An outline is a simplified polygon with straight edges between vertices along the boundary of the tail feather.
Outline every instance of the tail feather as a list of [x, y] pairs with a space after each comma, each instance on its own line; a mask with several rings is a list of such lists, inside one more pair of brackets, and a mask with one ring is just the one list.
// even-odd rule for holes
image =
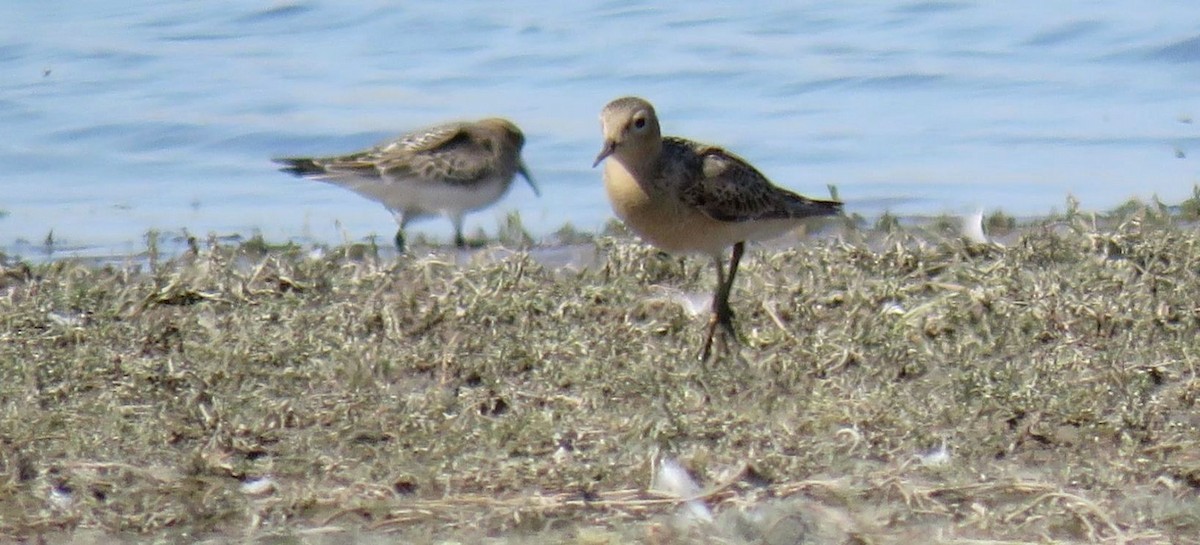
[[806, 217], [826, 216], [839, 215], [843, 213], [843, 202], [832, 200], [821, 200], [813, 199], [797, 195], [792, 196], [790, 209], [792, 216], [797, 218]]
[[300, 177], [319, 175], [327, 172], [326, 168], [315, 160], [310, 158], [276, 158], [271, 161], [285, 166], [278, 170]]

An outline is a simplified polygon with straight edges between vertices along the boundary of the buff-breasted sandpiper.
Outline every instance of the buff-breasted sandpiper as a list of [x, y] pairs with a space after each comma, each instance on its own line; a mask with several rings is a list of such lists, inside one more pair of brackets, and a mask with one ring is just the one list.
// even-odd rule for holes
[[[715, 331], [719, 325], [727, 337], [737, 341], [729, 299], [731, 289], [746, 242], [772, 238], [793, 230], [803, 218], [840, 214], [842, 202], [814, 200], [775, 186], [749, 163], [724, 149], [676, 137], [663, 137], [655, 110], [650, 103], [640, 98], [626, 97], [609, 102], [601, 113], [604, 144], [593, 166], [605, 161], [603, 179], [615, 214], [645, 241], [669, 253], [710, 255], [716, 265], [718, 280], [712, 303], [713, 316], [708, 326], [700, 353], [701, 360], [709, 359]], [[723, 265], [725, 250], [733, 246], [728, 270]]]
[[515, 175], [520, 174], [527, 180], [536, 195], [541, 195], [520, 156], [525, 138], [518, 126], [505, 119], [490, 118], [478, 121], [447, 123], [411, 132], [367, 150], [346, 155], [315, 158], [278, 158], [273, 161], [285, 165], [281, 171], [338, 185], [380, 203], [391, 212], [399, 226], [394, 240], [399, 250], [404, 251], [404, 229], [412, 220], [440, 213], [450, 218], [455, 229], [455, 244], [459, 247], [467, 246], [462, 231], [464, 214], [484, 208], [500, 199], [508, 189]]

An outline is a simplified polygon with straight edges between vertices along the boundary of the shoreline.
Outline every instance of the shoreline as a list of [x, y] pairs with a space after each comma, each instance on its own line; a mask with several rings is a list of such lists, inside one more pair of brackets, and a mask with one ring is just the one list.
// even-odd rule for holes
[[[1156, 200], [1147, 203], [1133, 198], [1109, 211], [1081, 211], [1073, 197], [1067, 196], [1063, 212], [1052, 211], [1044, 215], [1012, 216], [999, 209], [991, 211], [980, 209], [975, 214], [916, 214], [896, 216], [887, 211], [873, 217], [865, 217], [852, 212], [840, 220], [822, 220], [810, 223], [820, 231], [829, 231], [831, 225], [843, 232], [886, 233], [895, 230], [908, 230], [919, 236], [935, 233], [945, 236], [954, 236], [955, 232], [976, 240], [982, 235], [1000, 240], [1011, 239], [1014, 232], [1081, 216], [1100, 223], [1114, 223], [1140, 210], [1149, 210], [1160, 216], [1173, 216], [1184, 222], [1200, 222], [1200, 185], [1193, 187], [1193, 196], [1177, 204], [1166, 204]], [[148, 230], [143, 237], [143, 247], [128, 253], [117, 253], [98, 246], [61, 247], [53, 241], [53, 231], [41, 245], [22, 240], [10, 245], [7, 251], [0, 250], [0, 262], [24, 261], [38, 263], [62, 260], [80, 260], [103, 264], [135, 263], [151, 259], [178, 257], [201, 246], [242, 246], [255, 254], [269, 249], [318, 252], [344, 248], [356, 248], [386, 258], [398, 257], [389, 242], [391, 235], [375, 235], [334, 243], [309, 239], [267, 240], [259, 232], [197, 235], [185, 230]], [[631, 236], [616, 219], [609, 219], [605, 226], [593, 232], [580, 230], [568, 223], [537, 239], [526, 230], [518, 213], [512, 211], [501, 221], [493, 234], [479, 228], [468, 237], [472, 250], [509, 248], [548, 253], [567, 251], [574, 245], [590, 243], [602, 236]], [[412, 237], [413, 254], [456, 253], [457, 249], [436, 238], [416, 231]], [[766, 247], [783, 247], [777, 242], [766, 242]], [[795, 240], [794, 236], [784, 236], [784, 240]]]

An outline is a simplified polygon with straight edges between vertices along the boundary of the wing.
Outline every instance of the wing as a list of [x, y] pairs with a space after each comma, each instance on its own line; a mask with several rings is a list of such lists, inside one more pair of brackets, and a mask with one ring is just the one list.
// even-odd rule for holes
[[[464, 123], [449, 123], [412, 132], [364, 151], [345, 155], [314, 158], [282, 158], [273, 160], [286, 166], [281, 170], [295, 175], [335, 181], [354, 177], [379, 178], [386, 172], [394, 170], [396, 174], [405, 174], [403, 166], [413, 162], [422, 163], [421, 157], [441, 155], [470, 137], [464, 132]], [[423, 171], [427, 168], [410, 166], [409, 171]]]
[[465, 134], [466, 124], [462, 122], [453, 122], [427, 128], [405, 134], [392, 141], [382, 144], [371, 150], [375, 156], [382, 157], [393, 155], [428, 152], [439, 149]]
[[495, 150], [484, 145], [472, 137], [468, 128], [461, 128], [436, 142], [410, 152], [379, 158], [376, 162], [376, 167], [389, 178], [466, 185], [470, 185], [489, 177], [496, 168], [496, 157]]
[[680, 199], [712, 218], [720, 221], [737, 222], [773, 219], [790, 219], [837, 214], [841, 212], [841, 202], [810, 199], [773, 185], [765, 176], [743, 159], [721, 148], [677, 138], [664, 138], [664, 152], [683, 157], [687, 160], [664, 161], [665, 164], [680, 165], [690, 171], [679, 177], [688, 181], [678, 188]]

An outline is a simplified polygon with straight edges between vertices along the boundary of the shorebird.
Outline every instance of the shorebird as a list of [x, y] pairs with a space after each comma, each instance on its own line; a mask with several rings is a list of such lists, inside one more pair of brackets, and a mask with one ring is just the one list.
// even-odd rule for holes
[[[719, 325], [726, 336], [737, 342], [729, 300], [731, 288], [747, 242], [773, 238], [792, 230], [803, 218], [840, 214], [842, 202], [814, 200], [775, 186], [749, 163], [724, 149], [676, 137], [663, 137], [654, 107], [644, 99], [626, 96], [605, 105], [600, 117], [605, 142], [592, 167], [604, 161], [604, 184], [615, 214], [644, 240], [664, 251], [675, 254], [703, 254], [711, 257], [717, 269], [717, 285], [712, 302], [713, 315], [707, 328], [699, 358], [705, 362], [710, 357], [713, 337]], [[733, 247], [728, 270], [723, 265], [724, 252]]]
[[412, 220], [442, 213], [453, 222], [456, 247], [466, 247], [462, 231], [464, 213], [490, 206], [504, 195], [516, 174], [520, 174], [539, 197], [540, 192], [520, 156], [525, 139], [518, 126], [505, 119], [490, 118], [472, 122], [453, 122], [414, 131], [361, 152], [338, 156], [311, 158], [275, 158], [274, 162], [285, 165], [280, 171], [334, 184], [380, 203], [392, 213], [399, 226], [394, 242], [401, 252], [405, 250], [404, 229]]

